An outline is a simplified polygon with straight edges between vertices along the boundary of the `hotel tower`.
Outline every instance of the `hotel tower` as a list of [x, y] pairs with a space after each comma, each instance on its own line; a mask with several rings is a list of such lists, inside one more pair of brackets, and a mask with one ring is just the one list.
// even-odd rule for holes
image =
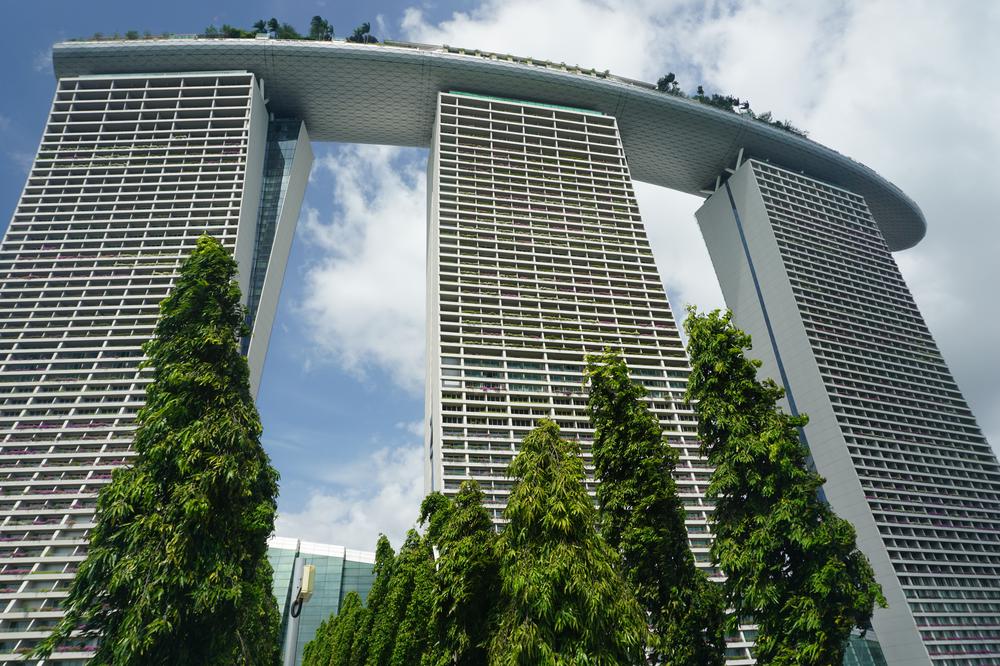
[[[132, 461], [131, 438], [151, 371], [141, 367], [143, 343], [153, 335], [161, 300], [167, 295], [181, 263], [202, 233], [216, 236], [236, 256], [252, 334], [245, 342], [255, 392], [259, 382], [286, 260], [312, 156], [303, 123], [269, 119], [257, 77], [245, 72], [68, 77], [60, 79], [37, 155], [0, 248], [0, 524], [0, 662], [18, 661], [61, 617], [60, 604], [85, 553], [99, 489], [110, 481], [112, 469]], [[92, 643], [82, 639], [57, 651], [51, 662], [82, 662]]]
[[[257, 390], [282, 278], [312, 159], [309, 140], [429, 147], [427, 221], [427, 285], [425, 486], [451, 494], [465, 478], [479, 481], [498, 525], [512, 482], [503, 475], [521, 440], [540, 417], [554, 418], [589, 460], [592, 434], [585, 411], [584, 356], [610, 346], [622, 351], [681, 460], [676, 473], [695, 559], [711, 574], [711, 507], [703, 497], [711, 471], [700, 456], [693, 413], [682, 402], [689, 366], [634, 197], [633, 179], [704, 197], [697, 218], [734, 320], [752, 334], [763, 371], [786, 388], [788, 410], [810, 414], [804, 437], [832, 508], [852, 523], [891, 605], [876, 611], [868, 637], [853, 636], [844, 665], [985, 666], [1000, 661], [1000, 469], [900, 276], [891, 254], [917, 245], [927, 228], [919, 207], [897, 187], [867, 167], [805, 137], [600, 71], [499, 53], [396, 42], [377, 44], [179, 36], [131, 41], [67, 42], [53, 47], [56, 93], [34, 163], [0, 249], [0, 664], [17, 663], [51, 629], [86, 546], [98, 492], [117, 466], [130, 464], [134, 419], [149, 379], [141, 351], [181, 262], [203, 232], [219, 237], [237, 260], [252, 333], [243, 343]], [[752, 664], [753, 625], [730, 636], [728, 664]], [[86, 663], [94, 644], [81, 637], [45, 661], [66, 666]]]

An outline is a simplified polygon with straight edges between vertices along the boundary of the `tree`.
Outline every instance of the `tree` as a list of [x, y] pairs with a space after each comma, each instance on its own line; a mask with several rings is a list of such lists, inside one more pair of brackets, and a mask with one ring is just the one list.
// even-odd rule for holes
[[291, 24], [287, 23], [282, 23], [275, 32], [275, 38], [279, 39], [298, 40], [303, 38]]
[[496, 665], [561, 664], [622, 665], [642, 663], [646, 623], [641, 609], [615, 570], [619, 558], [596, 532], [596, 511], [584, 488], [584, 468], [578, 445], [561, 439], [557, 424], [544, 418], [525, 439], [507, 474], [515, 481], [504, 514], [508, 524], [498, 538], [496, 547], [504, 599], [498, 614], [498, 626], [490, 645], [490, 663]]
[[268, 20], [266, 26], [269, 33], [274, 33], [276, 36], [282, 26], [276, 18], [272, 17], [272, 18]]
[[347, 37], [345, 41], [356, 43], [379, 43], [376, 37], [370, 33], [370, 22], [364, 22], [354, 30], [353, 34]]
[[400, 553], [400, 565], [398, 570], [402, 574], [395, 579], [397, 583], [404, 580], [411, 581], [409, 590], [402, 594], [408, 594], [404, 613], [397, 632], [389, 662], [390, 666], [412, 666], [420, 663], [423, 655], [428, 652], [430, 645], [430, 619], [435, 600], [435, 566], [432, 548], [428, 540], [411, 531]]
[[316, 637], [304, 647], [302, 666], [350, 666], [353, 646], [359, 630], [363, 625], [366, 615], [366, 611], [358, 594], [352, 591], [346, 595], [336, 615], [323, 622], [317, 631]]
[[374, 626], [376, 611], [384, 604], [392, 577], [395, 564], [395, 554], [390, 543], [385, 535], [380, 535], [376, 547], [376, 553], [374, 567], [375, 580], [368, 594], [366, 611], [363, 617], [359, 618], [358, 624], [360, 629], [354, 638], [351, 650], [350, 666], [363, 666], [368, 663], [369, 645]]
[[333, 38], [333, 29], [329, 22], [317, 15], [311, 18], [310, 29], [308, 38], [313, 40], [328, 41]]
[[268, 31], [267, 22], [262, 19], [260, 19], [253, 24], [254, 31], [257, 33], [267, 33]]
[[119, 666], [173, 664], [275, 664], [278, 658], [278, 612], [272, 592], [272, 573], [266, 557], [266, 540], [274, 528], [278, 477], [260, 443], [261, 425], [250, 391], [248, 365], [238, 349], [241, 336], [247, 333], [236, 274], [238, 265], [218, 241], [203, 235], [181, 268], [174, 288], [162, 303], [154, 337], [143, 346], [152, 375], [144, 406], [138, 411], [133, 446], [137, 456], [134, 466], [115, 470], [111, 482], [100, 491], [88, 552], [64, 602], [66, 614], [53, 633], [37, 647], [37, 657], [49, 654], [78, 628], [98, 640], [92, 663]]
[[674, 475], [678, 455], [664, 440], [661, 426], [644, 402], [646, 390], [630, 380], [626, 363], [620, 355], [609, 350], [598, 356], [587, 356], [586, 376], [590, 384], [588, 411], [595, 433], [593, 452], [602, 537], [622, 556], [622, 573], [648, 615], [654, 635], [650, 645], [652, 664], [721, 666], [724, 662], [724, 607], [721, 590], [696, 568], [685, 526], [685, 509], [677, 493]]
[[868, 628], [875, 603], [884, 607], [886, 602], [865, 556], [856, 547], [854, 526], [839, 517], [817, 495], [825, 480], [807, 467], [807, 451], [799, 438], [799, 430], [809, 422], [805, 416], [788, 416], [776, 405], [784, 392], [770, 378], [760, 382], [756, 376], [760, 361], [747, 359], [743, 353], [751, 348], [751, 338], [732, 324], [730, 312], [700, 315], [691, 307], [685, 323], [692, 366], [687, 395], [699, 418], [699, 435], [710, 464], [715, 468], [706, 496], [715, 502], [713, 557], [728, 577], [725, 587], [729, 601], [738, 616], [752, 616], [759, 627], [756, 656], [759, 664], [814, 666], [840, 664], [852, 627]]
[[681, 89], [674, 73], [671, 72], [657, 80], [657, 88], [659, 91], [678, 96], [685, 97], [685, 95]]
[[369, 610], [373, 615], [370, 632], [367, 638], [368, 646], [365, 664], [371, 666], [407, 666], [420, 663], [420, 658], [427, 646], [427, 619], [430, 615], [432, 603], [434, 566], [430, 544], [415, 531], [410, 529], [406, 540], [395, 560], [384, 598], [375, 603], [369, 603]]
[[496, 609], [499, 605], [498, 565], [494, 548], [496, 536], [490, 517], [483, 505], [483, 494], [476, 481], [464, 481], [453, 501], [436, 492], [428, 495], [422, 503], [420, 521], [427, 524], [427, 540], [440, 551], [436, 564], [436, 583], [433, 608], [430, 619], [431, 647], [423, 663], [432, 666], [475, 666], [487, 663], [487, 649]]

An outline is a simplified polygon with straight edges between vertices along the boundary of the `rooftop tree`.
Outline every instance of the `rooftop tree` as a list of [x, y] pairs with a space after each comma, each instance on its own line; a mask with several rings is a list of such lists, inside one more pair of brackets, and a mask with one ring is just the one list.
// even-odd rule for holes
[[175, 285], [161, 305], [155, 336], [143, 346], [152, 375], [145, 404], [137, 413], [133, 447], [137, 455], [133, 467], [115, 469], [111, 482], [100, 491], [87, 555], [74, 579], [64, 606], [66, 614], [52, 634], [38, 646], [36, 656], [45, 656], [69, 639], [76, 628], [98, 640], [92, 663], [121, 666], [171, 664], [232, 665], [269, 665], [277, 663], [279, 618], [272, 590], [272, 571], [266, 557], [266, 540], [274, 528], [278, 476], [260, 443], [261, 425], [250, 391], [248, 365], [238, 349], [241, 336], [247, 335], [235, 261], [216, 239], [203, 235], [181, 268]]
[[328, 41], [333, 38], [333, 29], [331, 25], [328, 21], [317, 15], [311, 18], [310, 27], [308, 38], [313, 40]]
[[646, 389], [630, 380], [625, 360], [617, 353], [609, 350], [600, 355], [587, 357], [586, 376], [589, 382], [588, 412], [595, 431], [593, 452], [602, 537], [622, 556], [621, 572], [648, 615], [652, 631], [650, 663], [714, 665], [724, 664], [724, 606], [721, 589], [696, 568], [685, 526], [685, 507], [678, 496], [674, 475], [678, 455], [664, 439], [660, 423], [645, 403]]
[[353, 34], [346, 38], [346, 42], [361, 43], [378, 43], [377, 38], [371, 34], [371, 27], [369, 22], [364, 22], [354, 30]]
[[700, 315], [690, 307], [685, 327], [692, 366], [687, 395], [699, 419], [698, 431], [709, 462], [715, 469], [706, 494], [715, 504], [712, 555], [728, 577], [725, 587], [729, 602], [740, 617], [752, 616], [759, 629], [756, 652], [757, 663], [764, 665], [824, 666], [841, 663], [851, 628], [868, 628], [875, 604], [885, 606], [885, 600], [866, 557], [857, 548], [855, 530], [849, 522], [838, 517], [818, 494], [825, 480], [807, 467], [807, 451], [798, 434], [809, 419], [787, 415], [777, 406], [784, 393], [771, 379], [758, 380], [759, 361], [746, 358], [745, 352], [751, 348], [751, 337], [732, 324], [730, 312]]
[[509, 467], [508, 475], [515, 480], [504, 515], [508, 523], [496, 542], [503, 598], [490, 648], [490, 664], [585, 664], [615, 666], [644, 663], [643, 647], [647, 630], [643, 611], [616, 571], [618, 557], [596, 531], [597, 513], [584, 487], [584, 468], [578, 445], [561, 439], [557, 424], [544, 418], [524, 440], [520, 451]]

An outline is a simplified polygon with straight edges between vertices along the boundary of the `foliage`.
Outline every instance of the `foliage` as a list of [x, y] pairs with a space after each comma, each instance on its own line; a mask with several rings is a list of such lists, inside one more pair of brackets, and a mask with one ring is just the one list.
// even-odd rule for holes
[[586, 374], [590, 384], [588, 410], [595, 432], [594, 457], [602, 536], [622, 556], [622, 573], [648, 615], [653, 633], [651, 663], [714, 665], [724, 663], [724, 607], [721, 590], [696, 568], [688, 543], [684, 507], [678, 495], [674, 475], [678, 454], [665, 442], [658, 419], [646, 408], [644, 388], [630, 380], [625, 360], [616, 352], [606, 351], [600, 356], [588, 356]]
[[358, 594], [352, 591], [345, 596], [338, 614], [321, 623], [315, 638], [306, 645], [303, 652], [302, 666], [351, 666], [352, 647], [360, 629], [365, 621], [367, 613]]
[[428, 495], [422, 503], [420, 521], [428, 524], [427, 539], [438, 551], [434, 604], [430, 619], [431, 647], [423, 663], [432, 666], [475, 666], [487, 663], [487, 647], [496, 609], [500, 605], [497, 562], [494, 548], [496, 535], [488, 513], [482, 505], [484, 495], [475, 481], [464, 481], [453, 501], [436, 492]]
[[376, 619], [375, 612], [383, 606], [388, 593], [395, 566], [395, 554], [388, 540], [384, 535], [380, 535], [376, 548], [376, 554], [374, 566], [375, 580], [368, 595], [366, 613], [359, 621], [360, 630], [354, 637], [351, 647], [351, 666], [364, 666], [368, 661], [370, 640]]
[[433, 603], [434, 567], [431, 545], [415, 531], [411, 530], [395, 561], [384, 599], [368, 605], [373, 617], [371, 633], [367, 637], [368, 647], [366, 664], [373, 666], [408, 666], [419, 663], [428, 643], [428, 621]]
[[657, 80], [657, 89], [661, 92], [683, 96], [685, 96], [683, 92], [680, 89], [679, 84], [674, 73], [671, 72]]
[[287, 23], [281, 23], [280, 26], [274, 26], [275, 20], [271, 19], [269, 23], [270, 32], [273, 33], [275, 39], [292, 40], [299, 40], [306, 39], [291, 25]]
[[490, 648], [491, 665], [560, 665], [564, 664], [621, 665], [642, 663], [646, 625], [643, 612], [615, 570], [619, 558], [596, 532], [596, 511], [584, 488], [584, 468], [578, 445], [561, 439], [558, 425], [544, 418], [524, 440], [520, 452], [507, 471], [515, 481], [504, 516], [509, 522], [498, 538], [496, 548], [504, 597]]
[[714, 94], [706, 95], [703, 85], [698, 85], [694, 95], [688, 95], [681, 89], [674, 73], [670, 72], [658, 80], [656, 86], [658, 91], [684, 98], [688, 98], [703, 104], [729, 112], [744, 115], [753, 120], [764, 123], [776, 128], [804, 137], [809, 136], [807, 132], [796, 127], [786, 120], [775, 120], [771, 112], [756, 113], [751, 109], [749, 100], [743, 100], [731, 95]]
[[265, 543], [274, 528], [278, 476], [260, 444], [261, 424], [250, 393], [248, 366], [239, 351], [239, 339], [246, 331], [235, 262], [218, 241], [203, 235], [181, 269], [175, 286], [161, 305], [155, 336], [142, 347], [154, 372], [144, 406], [138, 411], [133, 447], [138, 455], [133, 467], [115, 470], [111, 482], [100, 493], [88, 551], [65, 602], [66, 615], [49, 638], [39, 644], [38, 655], [48, 654], [79, 628], [99, 641], [91, 664], [121, 666], [171, 664], [274, 664], [278, 657], [278, 619]]
[[246, 30], [225, 24], [220, 28], [213, 26], [206, 28], [202, 36], [217, 38], [253, 38], [260, 34], [267, 34], [276, 39], [293, 40], [309, 40], [328, 41], [333, 38], [333, 29], [330, 23], [319, 16], [313, 16], [310, 22], [310, 27], [308, 35], [302, 35], [290, 23], [284, 23], [273, 17], [268, 20], [260, 19], [253, 23], [252, 30]]
[[412, 530], [408, 536], [407, 542], [401, 550], [399, 566], [397, 570], [396, 584], [402, 587], [402, 581], [412, 581], [401, 594], [407, 595], [404, 614], [397, 630], [390, 661], [390, 666], [411, 666], [420, 663], [422, 656], [429, 650], [430, 632], [429, 620], [435, 600], [435, 564], [431, 544]]
[[875, 603], [886, 604], [866, 557], [856, 547], [853, 525], [837, 516], [817, 495], [825, 480], [807, 467], [807, 452], [797, 432], [809, 419], [785, 415], [776, 404], [784, 392], [770, 379], [760, 382], [756, 376], [760, 361], [747, 359], [743, 352], [751, 348], [751, 338], [732, 324], [730, 312], [700, 315], [691, 307], [685, 323], [692, 366], [687, 395], [698, 416], [700, 437], [710, 464], [715, 468], [706, 496], [715, 502], [713, 557], [727, 575], [726, 589], [728, 600], [739, 616], [752, 616], [759, 627], [756, 656], [759, 664], [807, 666], [840, 664], [851, 628], [868, 627]]
[[333, 29], [331, 25], [328, 21], [317, 15], [312, 17], [309, 30], [308, 39], [322, 41], [328, 41], [332, 39], [334, 35]]
[[359, 43], [378, 43], [378, 39], [370, 32], [370, 22], [364, 22], [354, 30], [353, 34], [346, 38], [346, 42]]

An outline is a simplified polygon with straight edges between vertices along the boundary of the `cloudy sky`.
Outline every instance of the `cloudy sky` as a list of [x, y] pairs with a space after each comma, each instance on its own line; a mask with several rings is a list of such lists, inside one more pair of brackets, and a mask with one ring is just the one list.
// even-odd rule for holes
[[[53, 93], [50, 44], [67, 38], [132, 29], [189, 33], [223, 22], [246, 26], [271, 15], [304, 28], [314, 13], [328, 17], [340, 37], [367, 19], [379, 37], [464, 46], [579, 64], [650, 82], [673, 70], [684, 88], [734, 93], [810, 132], [811, 137], [876, 169], [917, 201], [928, 219], [929, 231], [921, 245], [895, 255], [924, 315], [991, 443], [1000, 445], [1000, 354], [996, 346], [1000, 273], [1000, 179], [993, 164], [1000, 153], [1000, 73], [1000, 3], [976, 1], [713, 2], [546, 0], [351, 3], [244, 0], [157, 3], [52, 1], [10, 3], [3, 51], [5, 93], [0, 100], [0, 217], [6, 222], [20, 193]], [[282, 476], [278, 534], [370, 549], [379, 530], [396, 540], [412, 522], [423, 490], [421, 479], [425, 185], [426, 150], [319, 144], [281, 300], [259, 402], [267, 447]], [[699, 198], [638, 184], [637, 193], [661, 274], [676, 312], [689, 302], [704, 309], [722, 305], [721, 295], [693, 217]]]

